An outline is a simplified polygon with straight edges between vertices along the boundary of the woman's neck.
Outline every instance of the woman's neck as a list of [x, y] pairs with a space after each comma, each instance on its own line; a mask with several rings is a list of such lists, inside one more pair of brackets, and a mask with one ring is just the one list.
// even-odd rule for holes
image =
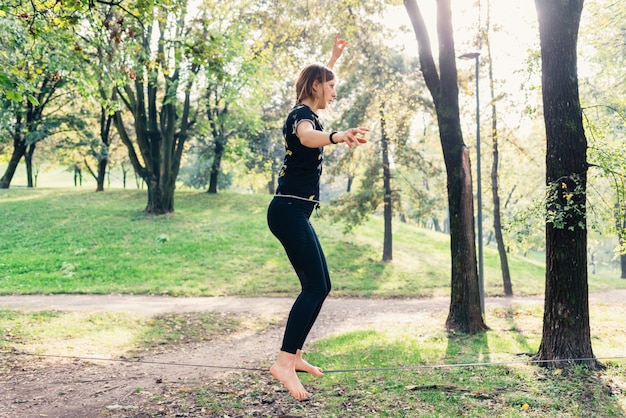
[[305, 99], [301, 101], [301, 103], [309, 107], [314, 113], [318, 113], [319, 109], [315, 104], [316, 101], [315, 101], [311, 99]]

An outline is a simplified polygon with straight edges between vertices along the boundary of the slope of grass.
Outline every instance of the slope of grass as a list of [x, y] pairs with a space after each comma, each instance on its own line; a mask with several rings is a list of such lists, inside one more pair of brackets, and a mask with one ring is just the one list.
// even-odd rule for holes
[[[183, 191], [176, 192], [175, 214], [160, 217], [146, 216], [142, 211], [146, 201], [146, 191], [110, 190], [103, 193], [70, 189], [0, 189], [0, 294], [52, 293], [106, 293], [163, 294], [180, 296], [205, 295], [276, 296], [297, 293], [298, 283], [281, 246], [268, 230], [266, 223], [266, 208], [271, 196], [230, 193], [211, 194]], [[379, 297], [415, 297], [445, 295], [449, 293], [450, 265], [448, 236], [396, 221], [394, 225], [394, 262], [381, 263], [383, 227], [381, 219], [374, 217], [350, 234], [344, 235], [342, 225], [329, 223], [322, 208], [312, 219], [330, 263], [334, 296]], [[545, 269], [539, 264], [518, 257], [510, 256], [514, 292], [519, 295], [542, 293]], [[502, 294], [497, 253], [488, 247], [485, 252], [486, 295]], [[626, 286], [626, 281], [605, 277], [591, 276], [590, 291]]]

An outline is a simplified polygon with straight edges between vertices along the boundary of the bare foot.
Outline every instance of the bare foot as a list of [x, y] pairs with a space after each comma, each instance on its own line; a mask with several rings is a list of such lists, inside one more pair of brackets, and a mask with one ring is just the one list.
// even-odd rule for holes
[[300, 400], [308, 398], [309, 394], [301, 383], [296, 374], [295, 363], [295, 355], [281, 351], [275, 363], [270, 367], [270, 373], [284, 385], [294, 398]]
[[302, 358], [302, 353], [299, 349], [296, 354], [295, 363], [295, 370], [305, 372], [313, 375], [319, 377], [323, 375], [323, 370], [319, 367], [312, 365]]

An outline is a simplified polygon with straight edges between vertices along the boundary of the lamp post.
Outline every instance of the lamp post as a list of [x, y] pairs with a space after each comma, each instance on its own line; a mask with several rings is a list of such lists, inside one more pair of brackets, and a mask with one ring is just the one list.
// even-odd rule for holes
[[477, 228], [478, 266], [478, 277], [480, 298], [481, 312], [484, 313], [484, 275], [482, 225], [482, 198], [481, 175], [481, 160], [480, 137], [480, 115], [479, 92], [479, 59], [480, 53], [476, 52], [462, 54], [458, 58], [467, 60], [474, 59], [475, 61], [476, 100], [476, 141], [477, 163]]

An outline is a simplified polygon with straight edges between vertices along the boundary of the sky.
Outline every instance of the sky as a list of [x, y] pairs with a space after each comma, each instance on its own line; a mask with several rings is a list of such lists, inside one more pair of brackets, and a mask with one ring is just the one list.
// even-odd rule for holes
[[[527, 49], [538, 42], [538, 34], [536, 14], [534, 0], [491, 0], [491, 16], [492, 26], [499, 25], [500, 29], [492, 37], [492, 45], [494, 56], [499, 57], [497, 64], [506, 71], [512, 71], [518, 69], [520, 64], [525, 58]], [[471, 1], [452, 2], [453, 12], [453, 23], [455, 39], [455, 46], [459, 55], [468, 52], [476, 52], [475, 48], [471, 47], [472, 40], [476, 34], [476, 27], [479, 20], [479, 12], [476, 7], [471, 7]], [[411, 31], [400, 35], [392, 41], [403, 46], [407, 54], [417, 56], [417, 44], [406, 9], [402, 5], [390, 9], [384, 19], [391, 28], [404, 26]], [[429, 36], [434, 44], [433, 53], [436, 53], [436, 0], [419, 0], [417, 1], [429, 29]], [[486, 17], [486, 9], [481, 12], [483, 23]]]
[[[536, 12], [534, 0], [491, 0], [491, 25], [493, 30], [491, 37], [494, 78], [500, 82], [498, 88], [512, 96], [513, 101], [519, 103], [520, 114], [509, 114], [507, 125], [512, 126], [518, 125], [524, 117], [523, 112], [527, 98], [523, 95], [521, 87], [527, 76], [523, 71], [529, 50], [539, 48], [539, 37]], [[470, 52], [479, 52], [484, 58], [487, 54], [485, 47], [477, 50], [473, 42], [476, 36], [479, 20], [483, 25], [487, 17], [486, 0], [481, 11], [474, 5], [474, 1], [463, 0], [461, 1], [452, 1], [453, 25], [456, 53], [460, 55]], [[384, 19], [391, 28], [404, 26], [409, 30], [403, 33], [398, 30], [398, 36], [390, 41], [404, 48], [406, 55], [418, 56], [417, 43], [405, 6], [401, 5], [390, 9]], [[417, 0], [427, 25], [433, 53], [437, 61], [436, 0]], [[481, 67], [480, 83], [481, 101], [485, 103], [481, 112], [485, 112], [484, 106], [488, 105], [487, 94], [489, 88], [486, 69]], [[459, 60], [456, 65], [460, 75], [474, 72], [474, 61], [465, 61]], [[461, 93], [460, 97], [461, 105], [470, 108], [474, 97]], [[467, 114], [464, 123], [468, 128], [463, 131], [470, 133], [471, 117]], [[540, 82], [538, 74], [535, 83]]]

